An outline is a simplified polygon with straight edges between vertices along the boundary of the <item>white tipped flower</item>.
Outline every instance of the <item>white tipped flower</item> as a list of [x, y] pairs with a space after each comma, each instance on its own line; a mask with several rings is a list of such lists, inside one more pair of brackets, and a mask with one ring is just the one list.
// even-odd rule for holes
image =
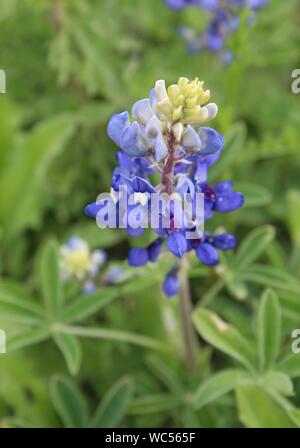
[[146, 125], [153, 115], [153, 113], [149, 99], [143, 99], [138, 101], [133, 105], [132, 110], [132, 114], [135, 119], [142, 125]]

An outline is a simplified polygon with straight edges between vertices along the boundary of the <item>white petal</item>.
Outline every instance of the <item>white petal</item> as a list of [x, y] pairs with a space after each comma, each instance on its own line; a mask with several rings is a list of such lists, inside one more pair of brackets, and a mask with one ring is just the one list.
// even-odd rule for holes
[[182, 140], [183, 146], [187, 147], [188, 148], [193, 148], [200, 149], [201, 147], [201, 139], [199, 135], [192, 126], [188, 125], [185, 133]]
[[206, 108], [208, 112], [208, 120], [215, 118], [218, 112], [218, 108], [217, 104], [213, 103], [210, 103], [206, 105]]
[[138, 101], [133, 105], [132, 110], [132, 114], [133, 116], [140, 124], [145, 125], [147, 124], [148, 120], [150, 120], [153, 114], [153, 113], [149, 99], [143, 99]]
[[146, 125], [145, 134], [147, 138], [154, 138], [159, 134], [157, 133], [161, 133], [162, 129], [162, 124], [160, 120], [158, 119], [156, 115], [153, 115]]
[[175, 136], [177, 142], [180, 142], [181, 140], [184, 129], [184, 127], [182, 123], [178, 122], [172, 128], [172, 130]]
[[155, 91], [158, 102], [162, 101], [163, 100], [168, 97], [168, 96], [165, 85], [165, 81], [163, 80], [157, 80], [155, 86]]
[[157, 162], [158, 162], [165, 158], [168, 154], [168, 148], [162, 134], [160, 133], [159, 133], [156, 139], [155, 148], [155, 157]]

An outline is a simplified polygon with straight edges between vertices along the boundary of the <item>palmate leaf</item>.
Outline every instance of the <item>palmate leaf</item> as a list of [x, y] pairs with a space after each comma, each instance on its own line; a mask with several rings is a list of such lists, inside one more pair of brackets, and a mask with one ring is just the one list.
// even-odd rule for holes
[[261, 369], [266, 369], [273, 363], [279, 354], [281, 333], [281, 312], [277, 296], [272, 290], [266, 290], [261, 299], [258, 310], [257, 327], [257, 343], [259, 360]]
[[42, 308], [31, 300], [26, 300], [23, 296], [19, 298], [19, 294], [14, 294], [18, 291], [7, 290], [6, 284], [2, 283], [0, 285], [0, 313], [1, 319], [11, 321], [15, 323], [27, 325], [42, 324], [44, 321], [44, 313]]
[[24, 348], [41, 342], [48, 339], [50, 336], [50, 330], [46, 328], [32, 328], [28, 327], [30, 328], [25, 328], [15, 333], [8, 333], [7, 342], [7, 352], [11, 352], [15, 350], [23, 349]]
[[255, 353], [251, 341], [245, 338], [238, 330], [227, 323], [214, 313], [205, 309], [198, 309], [193, 314], [193, 321], [196, 329], [199, 333], [207, 342], [235, 359], [251, 371], [256, 365]]
[[102, 399], [101, 402], [96, 410], [94, 415], [90, 422], [89, 426], [99, 428], [99, 427], [106, 428], [110, 428], [117, 427], [124, 415], [127, 409], [129, 403], [133, 395], [134, 389], [133, 383], [130, 378], [125, 377], [116, 382], [106, 393]]
[[82, 428], [87, 426], [88, 415], [87, 412], [86, 404], [80, 392], [75, 384], [67, 378], [63, 376], [57, 376], [52, 379], [50, 385], [50, 395], [54, 406], [65, 426], [71, 428]]

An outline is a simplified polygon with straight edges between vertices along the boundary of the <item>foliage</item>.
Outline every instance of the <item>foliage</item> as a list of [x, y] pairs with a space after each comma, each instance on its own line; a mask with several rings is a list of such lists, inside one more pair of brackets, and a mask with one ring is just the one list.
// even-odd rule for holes
[[[299, 13], [296, 0], [270, 0], [253, 26], [242, 30], [235, 45], [242, 56], [226, 67], [211, 54], [189, 54], [175, 29], [181, 24], [205, 26], [200, 12], [190, 8], [177, 12], [168, 9], [163, 0], [41, 0], [0, 0], [0, 37], [1, 68], [6, 71], [7, 93], [0, 98], [0, 325], [7, 335], [7, 353], [0, 356], [0, 426], [81, 427], [300, 427], [300, 355], [291, 352], [292, 332], [300, 324], [300, 236], [299, 143], [300, 135], [299, 96], [291, 94], [291, 71], [299, 66]], [[209, 181], [236, 179], [234, 189], [245, 194], [245, 207], [232, 215], [215, 216], [211, 227], [232, 232], [238, 237], [238, 248], [231, 254], [221, 254], [219, 266], [209, 269], [192, 258], [188, 272], [191, 284], [196, 365], [192, 372], [185, 363], [178, 298], [167, 299], [160, 293], [160, 284], [170, 266], [170, 258], [166, 253], [158, 263], [132, 270], [124, 261], [131, 246], [149, 245], [153, 240], [150, 231], [132, 242], [122, 230], [100, 230], [84, 216], [83, 206], [95, 199], [95, 192], [109, 191], [116, 148], [106, 135], [106, 126], [110, 116], [125, 109], [147, 93], [158, 78], [174, 84], [180, 76], [204, 79], [219, 107], [216, 128], [226, 136], [223, 157], [209, 172]], [[109, 256], [108, 268], [112, 265], [121, 266], [128, 274], [126, 282], [113, 286], [103, 286], [91, 295], [83, 295], [77, 284], [63, 284], [59, 271], [58, 248], [71, 234], [84, 238], [92, 248], [106, 249]]]

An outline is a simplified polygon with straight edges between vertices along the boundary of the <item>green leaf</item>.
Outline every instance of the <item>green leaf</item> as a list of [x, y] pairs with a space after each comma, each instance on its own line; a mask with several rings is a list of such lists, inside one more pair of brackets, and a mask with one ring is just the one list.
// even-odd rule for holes
[[178, 409], [179, 406], [182, 406], [182, 400], [170, 394], [165, 394], [161, 393], [157, 394], [148, 395], [136, 398], [131, 402], [128, 413], [133, 415], [154, 414], [162, 412], [172, 411]]
[[59, 251], [57, 243], [55, 241], [50, 240], [45, 245], [40, 255], [39, 263], [40, 286], [47, 311], [52, 316], [58, 316], [63, 303], [63, 293], [61, 275], [59, 267]]
[[239, 274], [239, 278], [243, 281], [249, 281], [258, 284], [277, 289], [280, 289], [292, 292], [298, 293], [300, 289], [300, 282], [294, 277], [288, 273], [280, 269], [269, 266], [256, 264], [250, 267], [245, 271]]
[[296, 245], [300, 244], [300, 192], [297, 190], [290, 190], [287, 194], [287, 202], [288, 210], [287, 219], [287, 223], [289, 226], [291, 236], [293, 241]]
[[240, 384], [248, 381], [252, 379], [247, 372], [241, 370], [233, 369], [230, 370], [225, 370], [212, 376], [199, 386], [192, 398], [192, 404], [195, 409], [199, 409], [211, 402], [217, 399], [227, 393], [233, 390]]
[[300, 409], [298, 409], [294, 408], [296, 409], [292, 409], [289, 411], [289, 415], [292, 420], [299, 429], [300, 427]]
[[34, 129], [19, 136], [6, 164], [5, 170], [0, 178], [0, 224], [3, 228], [6, 237], [6, 241], [10, 240], [26, 228], [31, 227], [35, 227], [40, 223], [42, 210], [45, 206], [45, 178], [50, 165], [55, 156], [61, 151], [73, 128], [72, 121], [68, 115], [60, 116], [57, 115], [36, 126]]
[[253, 183], [241, 182], [236, 182], [234, 185], [236, 191], [242, 192], [245, 198], [244, 208], [259, 207], [267, 205], [272, 201], [272, 196], [270, 192], [265, 187]]
[[261, 369], [265, 369], [272, 365], [279, 353], [280, 348], [281, 330], [281, 312], [277, 296], [272, 290], [266, 290], [262, 296], [258, 309], [257, 328], [257, 340], [259, 361]]
[[69, 334], [59, 333], [54, 333], [53, 336], [55, 342], [61, 351], [65, 359], [71, 374], [74, 375], [77, 373], [80, 367], [82, 356], [81, 346], [78, 340], [75, 336]]
[[253, 348], [250, 341], [240, 334], [238, 330], [225, 322], [219, 316], [212, 312], [205, 309], [198, 309], [193, 314], [193, 321], [196, 328], [199, 333], [207, 342], [235, 359], [247, 368], [252, 370], [256, 362]]
[[179, 395], [179, 396], [183, 394], [183, 390], [181, 385], [176, 376], [176, 372], [163, 361], [155, 355], [151, 355], [146, 358], [147, 364], [153, 372], [166, 386], [169, 390], [175, 394]]
[[277, 363], [276, 368], [282, 372], [286, 373], [291, 378], [300, 377], [300, 354], [299, 354], [292, 353], [287, 355], [281, 360]]
[[224, 145], [223, 154], [218, 163], [213, 166], [210, 170], [210, 179], [215, 179], [219, 177], [222, 172], [229, 166], [232, 166], [239, 156], [242, 148], [245, 146], [246, 130], [244, 124], [239, 123], [233, 126], [232, 126], [230, 130], [226, 133], [225, 137], [225, 141]]
[[237, 387], [236, 394], [240, 419], [246, 427], [255, 428], [293, 428], [295, 425], [289, 416], [287, 411], [284, 407], [262, 388], [254, 384], [244, 384]]
[[65, 377], [57, 376], [51, 380], [50, 387], [50, 395], [54, 406], [65, 426], [71, 428], [81, 428], [86, 426], [87, 420], [87, 412], [86, 405], [82, 397], [80, 392], [73, 382]]
[[273, 227], [268, 225], [263, 227], [258, 228], [249, 233], [240, 246], [237, 253], [235, 258], [234, 263], [236, 270], [241, 271], [248, 267], [255, 260], [261, 256], [261, 255], [275, 236], [275, 232]]
[[284, 373], [276, 371], [269, 371], [262, 377], [262, 381], [261, 385], [263, 385], [264, 389], [273, 392], [273, 391], [278, 394], [286, 396], [292, 396], [294, 393], [293, 383], [288, 375]]
[[1, 319], [11, 321], [15, 323], [27, 325], [40, 324], [44, 322], [44, 313], [42, 308], [36, 304], [31, 301], [26, 301], [22, 298], [17, 297], [10, 292], [1, 284], [0, 287], [0, 313]]
[[7, 352], [11, 352], [29, 346], [39, 343], [49, 338], [51, 332], [47, 329], [39, 328], [26, 328], [12, 334], [8, 332], [7, 339]]
[[74, 300], [74, 302], [69, 305], [65, 307], [62, 313], [62, 317], [63, 321], [68, 322], [77, 322], [82, 320], [94, 314], [117, 297], [120, 293], [117, 287], [114, 288], [110, 287], [108, 288], [104, 288], [91, 294], [87, 295], [85, 294]]
[[100, 404], [96, 410], [94, 415], [89, 425], [89, 426], [94, 427], [110, 428], [117, 427], [123, 418], [133, 394], [134, 389], [133, 384], [130, 378], [122, 378], [111, 387], [107, 392], [103, 398]]

